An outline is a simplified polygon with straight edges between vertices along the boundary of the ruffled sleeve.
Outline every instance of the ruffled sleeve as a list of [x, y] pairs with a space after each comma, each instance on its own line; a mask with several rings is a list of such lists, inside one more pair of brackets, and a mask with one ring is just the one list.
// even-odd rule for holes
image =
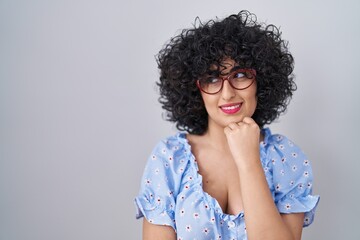
[[267, 156], [269, 160], [268, 165], [268, 173], [272, 175], [271, 177], [273, 185], [271, 188], [276, 205], [280, 213], [297, 213], [304, 212], [305, 215], [303, 227], [310, 225], [313, 221], [316, 207], [319, 200], [319, 196], [312, 195], [313, 177], [310, 162], [300, 148], [287, 138], [281, 135], [272, 135], [269, 139]]
[[135, 204], [137, 212], [135, 217], [138, 219], [144, 217], [151, 223], [159, 225], [165, 225], [173, 227], [176, 232], [175, 218], [174, 213], [176, 196], [178, 195], [179, 190], [183, 173], [187, 164], [187, 161], [184, 157], [183, 146], [176, 136], [174, 136], [158, 143], [152, 152], [148, 160], [143, 174], [140, 191], [138, 195], [135, 199]]

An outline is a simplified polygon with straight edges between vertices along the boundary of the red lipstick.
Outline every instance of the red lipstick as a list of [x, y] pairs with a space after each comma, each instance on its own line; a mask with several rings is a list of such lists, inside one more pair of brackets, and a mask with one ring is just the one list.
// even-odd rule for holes
[[222, 105], [219, 107], [224, 113], [229, 114], [234, 114], [240, 110], [241, 108], [242, 103], [229, 103], [231, 104], [226, 104]]

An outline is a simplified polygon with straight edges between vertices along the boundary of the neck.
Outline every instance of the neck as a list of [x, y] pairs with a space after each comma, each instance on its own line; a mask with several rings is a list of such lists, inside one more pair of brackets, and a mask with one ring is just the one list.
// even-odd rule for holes
[[208, 122], [208, 127], [204, 135], [207, 139], [209, 144], [211, 145], [216, 149], [224, 151], [230, 151], [228, 145], [226, 136], [224, 132], [224, 128], [222, 126], [218, 125], [211, 121]]

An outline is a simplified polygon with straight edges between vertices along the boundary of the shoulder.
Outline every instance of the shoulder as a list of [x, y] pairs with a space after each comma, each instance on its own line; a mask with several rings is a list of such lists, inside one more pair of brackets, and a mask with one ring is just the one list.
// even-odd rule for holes
[[[288, 184], [292, 185], [296, 183], [303, 182], [298, 186], [302, 187], [306, 185], [303, 184], [311, 184], [313, 176], [312, 175], [312, 169], [311, 164], [306, 154], [292, 141], [288, 138], [283, 135], [279, 134], [268, 134], [267, 139], [268, 142], [264, 143], [264, 151], [266, 156], [264, 159], [265, 164], [268, 171], [266, 173], [268, 178], [273, 178], [274, 181], [278, 183], [284, 181], [288, 181]], [[270, 133], [268, 129], [268, 133]]]
[[170, 175], [174, 177], [177, 175], [181, 175], [185, 170], [188, 163], [191, 158], [191, 153], [190, 146], [186, 139], [185, 133], [177, 133], [177, 134], [167, 137], [161, 140], [156, 144], [151, 153], [148, 159], [145, 169], [145, 173], [154, 173], [158, 175], [162, 173], [165, 175]]
[[152, 151], [150, 158], [153, 160], [160, 158], [159, 159], [170, 161], [177, 160], [179, 160], [179, 158], [187, 156], [190, 152], [190, 147], [186, 139], [185, 134], [186, 133], [180, 133], [180, 132], [176, 134], [165, 138], [159, 141], [155, 146]]
[[[262, 145], [268, 157], [285, 158], [306, 158], [305, 154], [300, 147], [287, 137], [281, 134], [272, 134], [269, 128], [266, 128], [262, 130], [262, 131], [264, 135], [264, 140], [262, 143]], [[282, 161], [286, 161], [286, 159], [282, 159]]]

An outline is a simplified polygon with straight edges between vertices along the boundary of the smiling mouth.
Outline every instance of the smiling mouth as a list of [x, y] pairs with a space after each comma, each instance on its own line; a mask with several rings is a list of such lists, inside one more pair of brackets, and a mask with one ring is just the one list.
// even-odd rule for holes
[[224, 105], [219, 107], [224, 113], [229, 114], [233, 114], [239, 111], [241, 107], [242, 103], [237, 103], [239, 104], [234, 104]]

